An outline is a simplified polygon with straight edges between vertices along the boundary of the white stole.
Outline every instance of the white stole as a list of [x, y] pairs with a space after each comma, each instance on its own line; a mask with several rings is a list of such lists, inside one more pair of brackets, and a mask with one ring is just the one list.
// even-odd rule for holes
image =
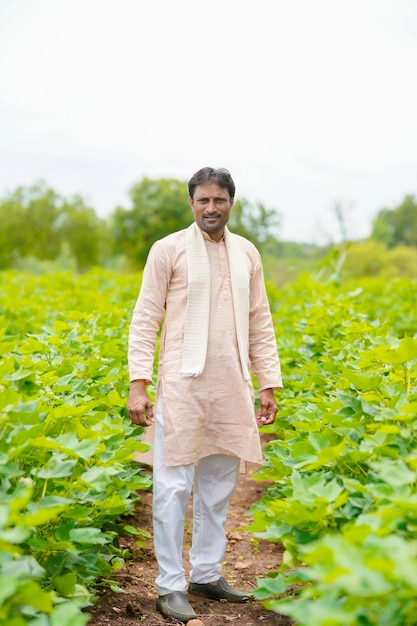
[[[204, 369], [207, 351], [209, 324], [210, 294], [210, 266], [204, 237], [201, 230], [195, 222], [186, 231], [185, 237], [188, 280], [187, 306], [181, 372], [182, 377], [195, 377], [200, 375]], [[242, 370], [245, 380], [250, 380], [250, 374], [247, 366], [248, 356], [249, 330], [249, 283], [250, 279], [243, 255], [238, 243], [238, 237], [225, 228], [224, 239], [228, 255], [236, 331], [238, 347]]]

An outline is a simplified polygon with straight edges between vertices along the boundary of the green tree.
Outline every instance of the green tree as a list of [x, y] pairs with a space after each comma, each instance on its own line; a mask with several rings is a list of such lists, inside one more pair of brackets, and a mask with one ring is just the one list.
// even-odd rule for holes
[[33, 258], [44, 260], [55, 260], [64, 249], [68, 249], [75, 260], [79, 269], [84, 270], [99, 263], [104, 254], [103, 245], [108, 245], [107, 224], [97, 216], [92, 208], [88, 207], [80, 197], [65, 198], [47, 186], [44, 181], [40, 181], [29, 187], [19, 187], [0, 202], [0, 218], [2, 226], [0, 233], [0, 268], [14, 266], [19, 260]]
[[19, 187], [0, 203], [0, 215], [2, 226], [0, 238], [0, 249], [1, 267], [11, 266], [16, 258], [28, 256], [32, 256], [42, 259], [52, 259], [58, 255], [60, 250], [60, 242], [53, 236], [55, 223], [58, 217], [61, 202], [58, 195], [41, 181], [30, 187]]
[[268, 209], [261, 203], [251, 204], [245, 197], [236, 201], [232, 210], [230, 218], [230, 226], [233, 231], [247, 238], [255, 244], [260, 249], [266, 247], [275, 241], [281, 221], [280, 216], [274, 209]]
[[11, 198], [0, 203], [0, 221], [1, 225], [0, 232], [0, 269], [9, 267], [12, 264], [16, 257], [20, 256], [22, 250], [26, 249], [29, 244], [29, 233], [27, 229], [25, 220], [26, 214], [25, 208]]
[[399, 206], [393, 209], [382, 209], [378, 214], [373, 223], [371, 238], [385, 244], [391, 248], [400, 244], [404, 244], [408, 246], [417, 246], [417, 203], [416, 198], [412, 195], [407, 195]]
[[110, 249], [107, 232], [108, 228], [106, 223], [98, 217], [93, 209], [85, 205], [83, 199], [78, 195], [63, 203], [59, 217], [56, 223], [56, 231], [59, 239], [67, 244], [77, 262], [78, 269], [83, 271], [95, 265], [99, 265], [105, 256], [106, 252], [106, 248]]
[[124, 254], [138, 266], [142, 266], [146, 259], [150, 246], [157, 240], [175, 231], [186, 227], [191, 223], [193, 218], [188, 199], [187, 184], [179, 180], [163, 178], [154, 180], [146, 177], [131, 188], [129, 193], [132, 204], [130, 209], [118, 207], [113, 214], [112, 225], [116, 252]]

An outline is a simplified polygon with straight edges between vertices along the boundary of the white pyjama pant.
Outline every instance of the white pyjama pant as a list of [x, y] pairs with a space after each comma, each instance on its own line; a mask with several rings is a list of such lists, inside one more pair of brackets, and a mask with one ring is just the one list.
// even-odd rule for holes
[[163, 447], [164, 442], [163, 427], [162, 402], [160, 397], [156, 410], [155, 426], [153, 485], [153, 513], [154, 547], [160, 575], [155, 579], [159, 595], [165, 595], [174, 591], [185, 591], [187, 586], [182, 556], [185, 516], [194, 482], [193, 507], [193, 525], [192, 546], [189, 554], [191, 564], [190, 581], [200, 583], [207, 583], [218, 579], [226, 546], [225, 524], [230, 500], [236, 486], [240, 467], [240, 459], [229, 455], [213, 455], [203, 458], [196, 464], [177, 466], [164, 466]]

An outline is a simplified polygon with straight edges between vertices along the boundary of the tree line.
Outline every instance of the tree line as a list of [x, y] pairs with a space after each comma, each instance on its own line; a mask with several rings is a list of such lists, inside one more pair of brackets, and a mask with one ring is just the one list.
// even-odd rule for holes
[[[158, 239], [176, 230], [187, 227], [192, 221], [186, 182], [171, 178], [152, 179], [145, 177], [129, 189], [130, 207], [118, 207], [106, 218], [99, 217], [80, 195], [65, 198], [42, 181], [28, 187], [19, 187], [0, 201], [0, 269], [15, 267], [26, 267], [37, 260], [44, 261], [68, 260], [77, 271], [85, 271], [94, 266], [111, 267], [117, 265], [117, 260], [123, 259], [124, 267], [133, 270], [142, 268], [150, 246]], [[251, 203], [245, 197], [236, 200], [230, 219], [230, 228], [251, 240], [270, 261], [285, 257], [301, 258], [326, 252], [312, 245], [281, 241], [279, 235], [281, 216], [277, 210], [265, 207], [262, 203]], [[417, 248], [417, 199], [409, 194], [398, 207], [381, 209], [373, 222], [369, 241], [381, 250], [391, 250], [399, 247]]]

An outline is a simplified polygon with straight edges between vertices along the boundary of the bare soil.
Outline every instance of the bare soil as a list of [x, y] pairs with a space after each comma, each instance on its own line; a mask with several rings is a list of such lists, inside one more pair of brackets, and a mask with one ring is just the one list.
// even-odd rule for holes
[[[154, 582], [157, 575], [157, 566], [151, 540], [142, 548], [138, 548], [130, 538], [121, 538], [121, 544], [133, 552], [133, 559], [111, 577], [118, 582], [124, 593], [115, 593], [108, 589], [102, 591], [96, 604], [88, 609], [91, 619], [88, 626], [139, 626], [160, 626], [166, 624], [179, 624], [176, 620], [164, 618], [155, 608], [157, 594]], [[240, 474], [237, 488], [230, 504], [227, 526], [228, 544], [223, 565], [222, 574], [231, 586], [244, 591], [249, 591], [256, 586], [256, 578], [277, 569], [281, 561], [282, 549], [280, 545], [256, 539], [249, 532], [240, 529], [251, 521], [248, 511], [251, 505], [262, 497], [263, 484], [251, 477], [251, 470], [246, 474]], [[240, 626], [289, 626], [293, 623], [288, 618], [266, 610], [260, 602], [254, 601], [242, 604], [232, 604], [225, 601], [216, 601], [190, 595], [188, 599], [204, 626], [222, 626], [235, 624]], [[152, 495], [148, 492], [141, 492], [142, 502], [137, 505], [135, 513], [127, 521], [132, 525], [152, 533], [151, 504]], [[184, 556], [185, 569], [189, 571], [188, 551], [191, 543], [192, 519], [190, 502], [185, 529]]]

